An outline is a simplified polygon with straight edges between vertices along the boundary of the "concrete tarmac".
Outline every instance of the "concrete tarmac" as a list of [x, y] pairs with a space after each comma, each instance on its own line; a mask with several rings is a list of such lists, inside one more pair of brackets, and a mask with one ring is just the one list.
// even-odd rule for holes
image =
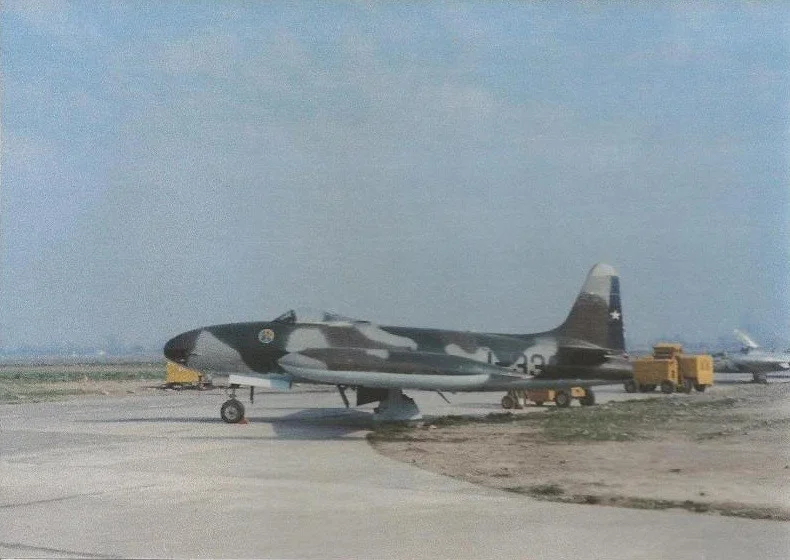
[[[378, 455], [363, 439], [370, 424], [370, 406], [345, 411], [336, 392], [302, 389], [287, 393], [256, 394], [256, 404], [247, 406], [248, 424], [228, 425], [219, 420], [219, 408], [225, 397], [220, 391], [163, 392], [144, 396], [85, 398], [53, 403], [0, 405], [0, 557], [251, 558], [392, 558], [697, 559], [786, 558], [790, 556], [790, 524], [696, 514], [680, 510], [654, 511], [551, 503], [477, 486], [424, 471]], [[433, 393], [411, 392], [425, 414], [483, 414], [499, 410], [500, 394], [452, 394], [450, 406]], [[599, 402], [623, 398], [622, 387], [596, 389]]]

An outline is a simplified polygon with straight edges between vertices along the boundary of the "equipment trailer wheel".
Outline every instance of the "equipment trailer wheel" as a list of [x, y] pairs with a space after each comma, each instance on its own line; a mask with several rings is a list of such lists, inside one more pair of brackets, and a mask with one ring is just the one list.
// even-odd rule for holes
[[554, 400], [557, 407], [561, 408], [565, 408], [570, 406], [571, 402], [571, 397], [569, 392], [561, 390], [556, 392]]
[[230, 399], [223, 404], [221, 408], [221, 418], [227, 423], [240, 423], [244, 418], [245, 411], [242, 403], [235, 399]]
[[674, 392], [675, 388], [674, 384], [670, 381], [666, 380], [661, 382], [660, 387], [661, 392], [665, 394], [670, 394]]
[[695, 383], [694, 385], [694, 389], [698, 392], [703, 392], [705, 391], [707, 386], [703, 384]]
[[690, 394], [694, 385], [691, 379], [685, 378], [682, 383], [682, 391], [687, 394]]
[[501, 400], [501, 404], [502, 408], [507, 409], [512, 409], [516, 407], [516, 401], [511, 395], [507, 394], [508, 395], [503, 396]]
[[595, 403], [595, 395], [591, 389], [587, 388], [583, 397], [579, 398], [579, 403], [583, 406], [593, 406]]
[[639, 387], [637, 383], [632, 379], [629, 379], [624, 382], [624, 387], [626, 392], [630, 393], [634, 393], [638, 391]]

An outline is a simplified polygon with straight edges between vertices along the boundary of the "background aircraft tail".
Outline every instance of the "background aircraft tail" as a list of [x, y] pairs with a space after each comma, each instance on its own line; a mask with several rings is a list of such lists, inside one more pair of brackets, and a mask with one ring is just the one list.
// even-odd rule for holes
[[743, 348], [748, 351], [748, 350], [757, 349], [761, 346], [755, 342], [747, 333], [738, 329], [734, 329], [734, 334], [743, 345]]
[[562, 325], [553, 330], [555, 334], [585, 341], [620, 353], [625, 352], [623, 317], [620, 295], [619, 277], [615, 269], [610, 265], [599, 263], [592, 267], [578, 296], [568, 316]]

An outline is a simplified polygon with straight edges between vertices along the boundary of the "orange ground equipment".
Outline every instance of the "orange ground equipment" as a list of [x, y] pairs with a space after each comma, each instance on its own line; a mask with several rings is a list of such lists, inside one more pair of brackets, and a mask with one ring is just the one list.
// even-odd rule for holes
[[554, 402], [557, 407], [564, 408], [570, 406], [573, 399], [577, 399], [582, 406], [589, 406], [594, 404], [594, 396], [592, 392], [580, 387], [573, 387], [569, 389], [546, 389], [514, 390], [510, 391], [502, 398], [501, 404], [504, 409], [522, 408], [527, 405], [529, 401], [533, 402], [536, 406], [541, 406], [545, 403], [550, 402]]
[[203, 375], [196, 371], [185, 367], [168, 360], [166, 370], [165, 387], [174, 388], [194, 387], [201, 388], [211, 384]]
[[661, 343], [654, 346], [652, 356], [643, 357], [632, 360], [633, 370], [633, 378], [626, 381], [624, 385], [627, 392], [650, 392], [659, 387], [662, 393], [669, 394], [675, 392], [682, 392], [689, 393], [694, 389], [699, 392], [703, 392], [707, 387], [713, 385], [713, 361], [711, 355], [691, 355], [683, 354], [681, 344]]

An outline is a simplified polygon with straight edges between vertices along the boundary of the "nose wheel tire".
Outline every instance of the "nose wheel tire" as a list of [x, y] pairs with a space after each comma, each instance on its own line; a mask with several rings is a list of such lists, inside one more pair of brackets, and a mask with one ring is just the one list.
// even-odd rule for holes
[[244, 418], [245, 410], [242, 403], [235, 399], [230, 399], [223, 404], [220, 411], [221, 417], [226, 423], [240, 423]]

